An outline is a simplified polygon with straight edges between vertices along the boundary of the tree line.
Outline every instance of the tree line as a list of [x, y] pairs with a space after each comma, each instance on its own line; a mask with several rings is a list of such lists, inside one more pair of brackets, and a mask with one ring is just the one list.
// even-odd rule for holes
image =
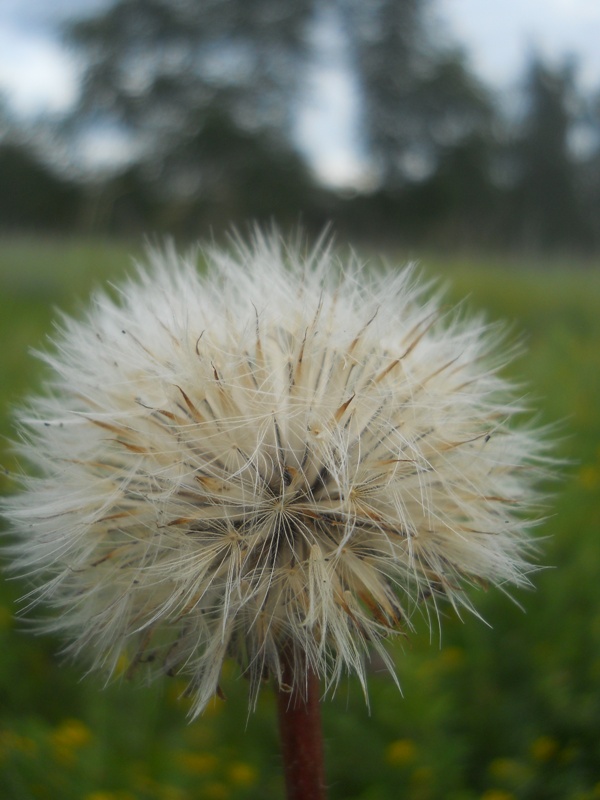
[[[0, 108], [0, 227], [75, 230], [125, 235], [165, 230], [187, 238], [249, 219], [320, 228], [328, 221], [357, 238], [380, 238], [410, 244], [594, 251], [600, 243], [600, 95], [581, 92], [574, 63], [552, 66], [534, 54], [529, 61], [518, 105], [497, 96], [474, 74], [461, 50], [447, 44], [426, 0], [327, 0], [117, 0], [94, 15], [70, 21], [64, 34], [84, 65], [77, 107], [63, 117], [29, 131], [14, 123], [6, 106]], [[331, 188], [320, 181], [297, 141], [296, 121], [309, 76], [316, 76], [327, 48], [314, 42], [331, 30], [342, 45], [359, 109], [356, 138], [365, 180], [352, 191]], [[115, 132], [128, 144], [130, 155], [126, 165], [89, 172], [74, 154], [100, 129]]]

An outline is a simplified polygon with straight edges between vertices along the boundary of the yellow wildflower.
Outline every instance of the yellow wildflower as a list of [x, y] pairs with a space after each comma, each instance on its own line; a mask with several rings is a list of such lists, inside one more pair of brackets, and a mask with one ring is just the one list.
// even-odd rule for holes
[[70, 764], [74, 762], [76, 757], [76, 751], [90, 742], [92, 734], [88, 727], [82, 721], [75, 719], [65, 719], [50, 735], [50, 741], [54, 751], [56, 759], [63, 764]]
[[506, 790], [492, 788], [485, 791], [481, 796], [481, 800], [515, 800], [515, 796], [513, 793], [505, 791]]
[[555, 739], [549, 736], [539, 736], [532, 744], [530, 750], [532, 756], [534, 760], [543, 762], [551, 760], [557, 753], [559, 749], [559, 746]]
[[385, 757], [388, 764], [395, 766], [405, 766], [415, 760], [417, 752], [416, 746], [412, 740], [408, 739], [398, 739], [390, 744], [386, 749]]
[[233, 784], [242, 787], [248, 787], [256, 783], [258, 776], [258, 772], [252, 765], [242, 762], [235, 762], [230, 767], [228, 771], [229, 778]]
[[185, 751], [177, 754], [177, 760], [182, 769], [188, 773], [196, 775], [205, 775], [214, 771], [218, 763], [218, 759], [213, 754], [207, 753], [194, 753], [189, 751]]

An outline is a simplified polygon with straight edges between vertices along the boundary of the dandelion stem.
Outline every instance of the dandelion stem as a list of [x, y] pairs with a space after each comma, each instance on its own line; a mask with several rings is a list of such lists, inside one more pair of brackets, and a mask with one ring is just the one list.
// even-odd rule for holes
[[306, 687], [294, 685], [293, 676], [296, 668], [289, 660], [284, 665], [283, 684], [292, 688], [287, 691], [279, 687], [276, 688], [279, 723], [286, 787], [287, 800], [322, 800], [326, 798], [320, 704], [319, 698], [320, 692], [318, 676], [311, 670], [307, 670]]

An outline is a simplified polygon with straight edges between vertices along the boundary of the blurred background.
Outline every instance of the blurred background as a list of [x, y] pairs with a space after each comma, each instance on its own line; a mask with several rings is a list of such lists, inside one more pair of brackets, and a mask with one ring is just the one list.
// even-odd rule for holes
[[336, 230], [357, 240], [449, 247], [475, 247], [507, 250], [593, 252], [600, 242], [600, 9], [595, 0], [506, 2], [501, 5], [467, 0], [135, 0], [2, 0], [0, 7], [0, 230], [70, 231], [135, 236], [148, 231], [165, 231], [187, 239], [225, 228], [235, 221], [277, 219], [281, 225], [298, 223], [315, 230], [333, 220]]
[[[335, 698], [323, 706], [330, 796], [335, 800], [596, 800], [600, 794], [600, 106], [600, 3], [588, 0], [192, 0], [0, 0], [0, 493], [16, 490], [12, 474], [22, 468], [10, 450], [10, 409], [42, 384], [43, 370], [29, 350], [47, 345], [57, 307], [78, 315], [94, 287], [123, 275], [147, 239], [172, 234], [179, 243], [220, 236], [232, 225], [276, 221], [284, 230], [301, 224], [312, 238], [330, 222], [340, 247], [348, 241], [367, 259], [381, 253], [393, 267], [417, 256], [426, 275], [448, 277], [449, 300], [508, 322], [526, 346], [507, 374], [526, 383], [527, 398], [542, 423], [557, 423], [555, 455], [565, 460], [550, 486], [546, 520], [536, 530], [543, 569], [533, 577], [537, 591], [493, 592], [473, 588], [473, 602], [485, 620], [461, 619], [446, 608], [440, 629], [415, 618], [416, 632], [391, 648], [404, 694], [372, 664], [369, 710], [354, 679], [343, 680]], [[56, 639], [35, 636], [13, 614], [29, 583], [4, 576], [0, 582], [0, 799], [18, 800], [277, 800], [283, 794], [273, 700], [266, 686], [255, 714], [246, 717], [247, 687], [229, 664], [222, 683], [227, 700], [216, 699], [202, 718], [188, 727], [177, 678], [144, 687], [118, 677], [108, 688], [81, 665], [64, 664]]]

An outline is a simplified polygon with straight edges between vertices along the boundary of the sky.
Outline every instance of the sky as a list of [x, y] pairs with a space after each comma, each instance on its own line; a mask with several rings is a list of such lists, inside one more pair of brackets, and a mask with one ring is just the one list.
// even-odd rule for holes
[[539, 52], [556, 64], [569, 55], [573, 55], [580, 60], [580, 79], [586, 88], [600, 87], [600, 0], [505, 0], [501, 3], [496, 0], [438, 0], [437, 4], [440, 14], [454, 37], [465, 44], [476, 72], [489, 83], [496, 86], [509, 86], [517, 81], [529, 54], [533, 51]]
[[[529, 54], [536, 51], [557, 65], [568, 55], [578, 59], [580, 82], [587, 89], [600, 88], [600, 0], [489, 0], [433, 0], [433, 11], [449, 41], [463, 46], [473, 69], [492, 88], [507, 92], [517, 87]], [[0, 92], [16, 114], [26, 118], [41, 112], [60, 112], [69, 108], [77, 94], [77, 64], [58, 35], [58, 23], [72, 12], [92, 12], [107, 4], [107, 0], [0, 0]], [[346, 55], [330, 23], [325, 16], [321, 37], [317, 41], [317, 48], [337, 48], [338, 67], [330, 65], [309, 77], [311, 93], [298, 119], [298, 136], [320, 171], [319, 161], [329, 172], [320, 176], [333, 183], [345, 180], [361, 167], [351, 139], [351, 129], [358, 110], [348, 75], [343, 66]], [[111, 157], [111, 144], [106, 143], [106, 156]]]

